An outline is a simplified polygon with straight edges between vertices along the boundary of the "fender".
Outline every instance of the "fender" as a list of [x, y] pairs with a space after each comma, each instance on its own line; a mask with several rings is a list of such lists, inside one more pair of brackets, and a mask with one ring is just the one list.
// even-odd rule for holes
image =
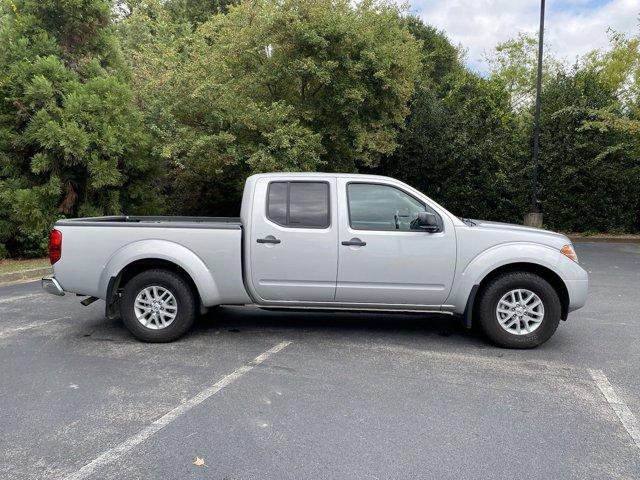
[[557, 273], [566, 284], [566, 279], [563, 275], [562, 269], [557, 268], [562, 256], [559, 250], [546, 245], [528, 242], [511, 242], [491, 247], [481, 252], [465, 266], [459, 266], [461, 273], [457, 275], [452, 289], [446, 304], [455, 305], [453, 312], [463, 314], [473, 289], [491, 272], [502, 266], [515, 263], [527, 263], [536, 264], [547, 268]]
[[207, 306], [215, 305], [221, 303], [221, 297], [217, 286], [209, 270], [201, 259], [192, 251], [180, 244], [171, 241], [155, 239], [137, 241], [126, 245], [117, 250], [109, 259], [102, 271], [99, 283], [99, 290], [102, 295], [106, 296], [110, 280], [120, 274], [126, 266], [138, 260], [149, 259], [159, 259], [171, 262], [179, 266], [187, 272], [195, 284], [203, 304]]

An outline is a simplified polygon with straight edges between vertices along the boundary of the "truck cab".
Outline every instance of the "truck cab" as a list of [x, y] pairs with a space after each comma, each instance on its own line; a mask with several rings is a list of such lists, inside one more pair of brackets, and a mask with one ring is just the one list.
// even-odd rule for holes
[[[245, 189], [245, 201], [253, 192], [253, 201], [242, 202], [252, 207], [242, 211], [241, 217], [245, 228], [244, 247], [251, 261], [245, 263], [245, 274], [251, 295], [260, 303], [282, 305], [303, 302], [305, 306], [334, 306], [340, 304], [347, 308], [413, 309], [440, 311], [452, 287], [456, 264], [456, 244], [455, 223], [460, 221], [404, 184], [385, 177], [311, 174], [261, 175], [249, 177]], [[423, 212], [432, 213], [435, 223], [429, 231], [417, 222], [418, 214]]]

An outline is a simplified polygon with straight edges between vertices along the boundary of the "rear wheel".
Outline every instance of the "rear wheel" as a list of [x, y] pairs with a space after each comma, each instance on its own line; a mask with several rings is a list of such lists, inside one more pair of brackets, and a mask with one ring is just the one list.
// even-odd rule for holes
[[132, 278], [124, 287], [120, 308], [123, 321], [132, 334], [139, 339], [148, 342], [166, 342], [174, 340], [182, 336], [190, 329], [194, 322], [196, 314], [196, 303], [192, 289], [186, 281], [178, 275], [168, 270], [155, 269], [145, 271]]
[[530, 272], [509, 272], [494, 279], [485, 287], [480, 296], [477, 310], [481, 327], [485, 334], [497, 345], [509, 348], [533, 348], [545, 342], [553, 335], [559, 324], [561, 313], [561, 306], [559, 297], [552, 285], [543, 278]]

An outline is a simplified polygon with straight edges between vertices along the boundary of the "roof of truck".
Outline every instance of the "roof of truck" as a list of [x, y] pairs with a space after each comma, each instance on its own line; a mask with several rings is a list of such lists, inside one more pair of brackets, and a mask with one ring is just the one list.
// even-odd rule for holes
[[272, 172], [266, 173], [255, 174], [248, 178], [257, 177], [290, 176], [299, 177], [297, 176], [306, 177], [324, 177], [347, 178], [357, 177], [377, 179], [387, 179], [392, 177], [368, 174], [348, 173], [313, 172]]

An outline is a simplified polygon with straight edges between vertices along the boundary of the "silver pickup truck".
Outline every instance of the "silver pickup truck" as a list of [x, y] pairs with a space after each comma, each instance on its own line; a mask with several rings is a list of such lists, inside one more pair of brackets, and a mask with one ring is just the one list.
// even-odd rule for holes
[[522, 226], [458, 218], [419, 191], [395, 179], [368, 175], [308, 173], [275, 173], [250, 176], [245, 185], [240, 218], [176, 217], [105, 217], [58, 220], [50, 238], [50, 254], [54, 275], [42, 279], [42, 287], [57, 296], [70, 292], [86, 296], [85, 305], [97, 299], [105, 299], [108, 318], [120, 315], [128, 329], [139, 339], [151, 342], [172, 341], [188, 331], [198, 313], [217, 305], [256, 305], [262, 308], [295, 308], [435, 312], [460, 316], [466, 327], [477, 321], [490, 340], [503, 347], [526, 348], [537, 346], [549, 339], [569, 312], [583, 306], [587, 297], [588, 274], [582, 269], [569, 239], [565, 235]]

